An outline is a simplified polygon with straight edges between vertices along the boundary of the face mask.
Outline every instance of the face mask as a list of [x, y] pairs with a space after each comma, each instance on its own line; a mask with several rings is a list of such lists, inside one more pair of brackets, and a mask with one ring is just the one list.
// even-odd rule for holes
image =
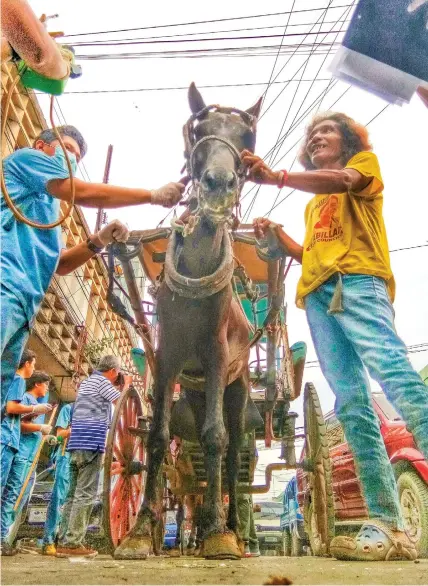
[[[59, 158], [61, 161], [64, 168], [64, 169], [68, 171], [67, 161], [66, 161], [64, 153], [61, 146], [56, 146], [55, 149], [55, 156]], [[67, 151], [68, 157], [69, 158], [73, 174], [73, 176], [75, 176], [77, 171], [77, 160], [75, 154]]]

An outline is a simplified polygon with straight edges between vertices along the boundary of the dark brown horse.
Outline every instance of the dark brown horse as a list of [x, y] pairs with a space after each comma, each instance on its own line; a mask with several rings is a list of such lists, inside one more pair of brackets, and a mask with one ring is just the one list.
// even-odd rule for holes
[[[184, 376], [204, 378], [203, 391], [186, 391], [187, 400], [193, 412], [197, 435], [203, 450], [207, 477], [207, 484], [202, 514], [204, 556], [212, 558], [239, 558], [240, 554], [237, 538], [239, 524], [237, 510], [237, 479], [240, 466], [240, 446], [244, 431], [244, 415], [249, 389], [249, 327], [243, 311], [232, 293], [233, 259], [229, 229], [234, 207], [238, 203], [245, 176], [238, 154], [244, 149], [254, 151], [256, 124], [262, 100], [245, 112], [229, 108], [207, 107], [193, 83], [189, 89], [189, 103], [193, 116], [185, 127], [186, 152], [188, 172], [193, 182], [194, 209], [184, 230], [175, 230], [170, 238], [165, 265], [165, 280], [158, 291], [159, 342], [156, 355], [153, 422], [148, 439], [148, 470], [144, 499], [134, 528], [116, 549], [115, 558], [144, 559], [152, 549], [152, 535], [159, 519], [158, 479], [170, 439], [170, 424], [173, 389], [177, 378], [182, 381]], [[229, 496], [229, 512], [226, 520], [222, 503], [221, 471], [222, 457], [226, 450], [226, 468]]]

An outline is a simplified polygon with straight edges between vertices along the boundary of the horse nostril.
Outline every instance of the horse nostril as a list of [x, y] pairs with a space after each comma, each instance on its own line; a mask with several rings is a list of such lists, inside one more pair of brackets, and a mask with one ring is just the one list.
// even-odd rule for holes
[[209, 190], [215, 190], [217, 183], [216, 176], [214, 172], [208, 170], [205, 174], [203, 180]]
[[227, 175], [227, 189], [230, 190], [230, 191], [235, 189], [237, 185], [236, 175], [233, 172], [229, 172]]

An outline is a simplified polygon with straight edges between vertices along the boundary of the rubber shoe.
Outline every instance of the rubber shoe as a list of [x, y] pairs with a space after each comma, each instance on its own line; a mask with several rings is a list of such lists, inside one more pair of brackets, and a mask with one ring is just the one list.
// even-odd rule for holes
[[93, 558], [98, 555], [98, 551], [82, 546], [72, 548], [74, 547], [57, 547], [56, 552], [56, 557], [64, 558], [71, 557], [78, 557]]
[[43, 555], [52, 556], [56, 556], [57, 550], [55, 544], [45, 544], [42, 549], [42, 553]]

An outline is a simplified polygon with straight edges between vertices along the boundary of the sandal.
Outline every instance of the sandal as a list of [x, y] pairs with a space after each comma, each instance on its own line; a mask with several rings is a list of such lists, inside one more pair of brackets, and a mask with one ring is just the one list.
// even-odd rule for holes
[[340, 560], [359, 561], [380, 561], [403, 560], [414, 560], [419, 556], [413, 542], [412, 544], [405, 533], [403, 538], [398, 537], [392, 529], [380, 521], [366, 521], [358, 533], [355, 538], [343, 536], [336, 537], [331, 541], [330, 548], [330, 552], [332, 556]]

